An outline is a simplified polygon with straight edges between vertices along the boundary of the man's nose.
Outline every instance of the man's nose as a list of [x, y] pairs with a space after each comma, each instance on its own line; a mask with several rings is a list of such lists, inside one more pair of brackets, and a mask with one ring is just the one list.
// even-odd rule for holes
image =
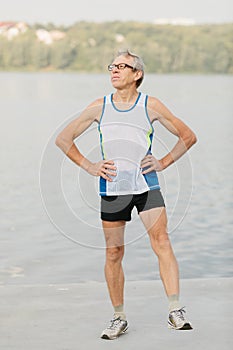
[[114, 66], [112, 70], [112, 72], [119, 71], [119, 68], [116, 66]]

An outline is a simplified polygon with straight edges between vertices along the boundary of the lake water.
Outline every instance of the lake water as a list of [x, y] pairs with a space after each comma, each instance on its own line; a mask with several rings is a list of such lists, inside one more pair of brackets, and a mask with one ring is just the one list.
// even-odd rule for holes
[[[112, 91], [108, 75], [48, 73], [0, 73], [1, 146], [0, 151], [1, 166], [0, 179], [1, 194], [0, 199], [1, 213], [0, 284], [38, 284], [83, 282], [92, 280], [103, 281], [104, 251], [104, 243], [99, 214], [98, 180], [81, 171], [69, 161], [54, 144], [54, 140], [59, 130], [88, 104], [97, 98]], [[168, 227], [173, 246], [179, 263], [181, 278], [224, 277], [232, 276], [233, 269], [232, 252], [233, 245], [232, 186], [233, 179], [232, 142], [233, 120], [233, 78], [229, 76], [155, 75], [151, 74], [146, 77], [140, 90], [161, 99], [173, 113], [186, 122], [197, 134], [198, 142], [188, 153], [174, 165], [158, 175], [166, 203], [169, 223]], [[134, 211], [132, 221], [127, 227], [125, 236], [126, 250], [124, 265], [127, 280], [147, 280], [159, 278], [158, 265], [150, 247], [149, 240], [140, 221]], [[92, 126], [77, 142], [78, 146], [90, 159], [97, 161], [100, 156], [96, 126]], [[175, 143], [175, 138], [155, 122], [155, 138], [152, 152], [159, 158]]]

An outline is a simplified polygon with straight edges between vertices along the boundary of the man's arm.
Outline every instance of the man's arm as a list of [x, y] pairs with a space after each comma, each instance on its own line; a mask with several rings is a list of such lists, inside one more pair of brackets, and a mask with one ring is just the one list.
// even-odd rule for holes
[[82, 112], [80, 116], [68, 124], [57, 137], [55, 142], [58, 147], [76, 164], [85, 170], [90, 174], [94, 176], [101, 176], [107, 180], [112, 182], [112, 179], [107, 175], [115, 176], [115, 172], [116, 168], [113, 161], [109, 160], [105, 160], [95, 163], [91, 162], [81, 154], [74, 142], [75, 139], [91, 126], [94, 121], [99, 122], [103, 107], [103, 99], [98, 99], [92, 103]]
[[143, 172], [144, 174], [154, 170], [160, 171], [166, 168], [180, 158], [192, 145], [196, 143], [197, 139], [193, 131], [182, 121], [178, 118], [173, 115], [170, 111], [162, 102], [155, 98], [149, 96], [148, 103], [148, 113], [152, 123], [155, 120], [157, 120], [168, 130], [173, 134], [179, 138], [173, 149], [160, 160], [155, 159], [152, 155], [148, 155], [143, 159], [141, 164], [143, 168], [146, 167], [150, 167]]

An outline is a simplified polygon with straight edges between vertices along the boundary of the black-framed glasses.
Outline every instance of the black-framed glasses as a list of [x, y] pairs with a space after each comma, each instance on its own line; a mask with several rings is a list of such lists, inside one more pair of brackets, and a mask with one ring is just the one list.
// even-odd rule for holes
[[115, 68], [120, 69], [118, 70], [122, 70], [126, 68], [126, 67], [129, 68], [134, 69], [134, 67], [129, 65], [125, 63], [121, 63], [117, 64], [112, 64], [108, 65], [108, 70], [111, 71]]

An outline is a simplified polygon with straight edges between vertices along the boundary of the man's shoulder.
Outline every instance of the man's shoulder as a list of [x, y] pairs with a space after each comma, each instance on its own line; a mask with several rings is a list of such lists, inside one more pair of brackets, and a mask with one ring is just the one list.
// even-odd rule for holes
[[102, 107], [104, 102], [104, 97], [99, 97], [101, 98], [98, 98], [92, 102], [90, 103], [89, 107], [99, 107], [97, 106]]
[[147, 107], [151, 109], [156, 109], [157, 105], [161, 102], [160, 101], [157, 97], [148, 95], [147, 102]]
[[148, 96], [147, 103], [147, 110], [149, 117], [151, 121], [152, 122], [158, 119], [158, 116], [160, 116], [163, 109], [163, 105], [162, 103], [157, 97], [153, 96]]
[[84, 110], [82, 113], [83, 118], [88, 119], [99, 122], [100, 117], [102, 113], [104, 102], [104, 97], [100, 97], [102, 98], [98, 98], [90, 103]]

